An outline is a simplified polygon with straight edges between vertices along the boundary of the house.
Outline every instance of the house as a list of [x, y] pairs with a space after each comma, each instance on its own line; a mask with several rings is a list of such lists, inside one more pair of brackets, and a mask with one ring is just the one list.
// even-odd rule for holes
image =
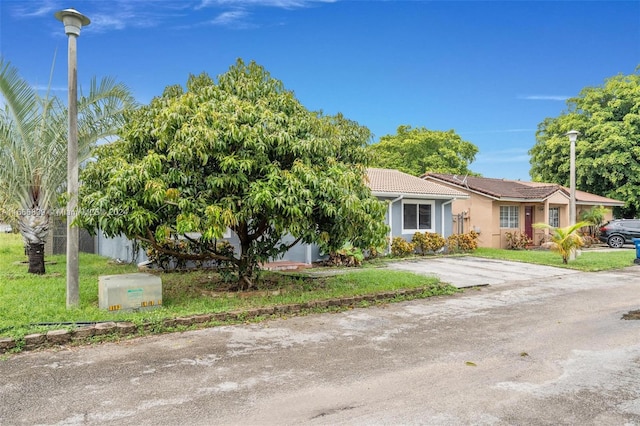
[[[452, 213], [460, 233], [474, 230], [479, 233], [479, 247], [506, 248], [505, 233], [517, 231], [527, 235], [537, 245], [544, 241], [547, 230], [533, 228], [534, 223], [545, 223], [555, 227], [564, 227], [569, 225], [569, 214], [570, 192], [568, 188], [555, 184], [457, 175], [434, 173], [427, 173], [421, 177], [427, 181], [440, 184], [469, 194], [469, 198], [454, 200]], [[624, 202], [581, 191], [576, 191], [576, 217], [579, 218], [581, 213], [595, 206], [603, 206], [609, 208], [623, 206]], [[613, 217], [610, 211], [605, 219], [609, 220]]]
[[416, 232], [431, 232], [440, 234], [445, 238], [453, 233], [452, 224], [452, 203], [456, 200], [467, 200], [470, 196], [458, 189], [431, 181], [426, 180], [392, 169], [369, 168], [367, 172], [368, 184], [374, 196], [383, 201], [387, 202], [388, 208], [385, 220], [390, 229], [390, 241], [393, 237], [400, 236], [410, 241]]
[[[366, 178], [373, 195], [387, 203], [386, 223], [390, 228], [389, 238], [400, 236], [410, 241], [415, 232], [433, 232], [441, 234], [445, 238], [452, 234], [452, 202], [457, 199], [469, 199], [467, 193], [434, 182], [430, 182], [397, 170], [369, 168]], [[98, 254], [128, 261], [133, 261], [133, 255], [137, 253], [137, 261], [147, 260], [145, 253], [135, 249], [136, 245], [123, 237], [108, 238], [99, 232], [96, 241], [96, 250]], [[283, 255], [279, 260], [309, 264], [323, 258], [318, 246], [313, 244], [298, 243]], [[225, 238], [233, 245], [239, 247], [239, 241], [233, 232], [229, 231]], [[292, 242], [293, 238], [287, 235], [283, 242]]]

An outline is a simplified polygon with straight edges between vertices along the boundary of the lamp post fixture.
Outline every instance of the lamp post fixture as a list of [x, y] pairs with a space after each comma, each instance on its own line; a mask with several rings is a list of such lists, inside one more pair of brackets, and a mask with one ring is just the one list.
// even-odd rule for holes
[[[575, 154], [575, 146], [577, 138], [580, 133], [574, 129], [570, 131], [565, 134], [569, 137], [570, 145], [570, 197], [569, 216], [570, 226], [576, 225], [576, 177]], [[575, 250], [572, 250], [570, 254], [570, 260], [575, 260]]]
[[67, 175], [67, 192], [68, 196], [67, 213], [67, 242], [66, 251], [67, 255], [66, 262], [67, 285], [66, 302], [67, 308], [79, 305], [79, 264], [78, 260], [79, 246], [79, 229], [71, 224], [75, 217], [78, 203], [78, 177], [79, 173], [78, 156], [77, 103], [77, 40], [82, 26], [90, 25], [90, 19], [73, 9], [66, 9], [55, 13], [54, 17], [64, 24], [65, 32], [68, 37], [68, 152]]

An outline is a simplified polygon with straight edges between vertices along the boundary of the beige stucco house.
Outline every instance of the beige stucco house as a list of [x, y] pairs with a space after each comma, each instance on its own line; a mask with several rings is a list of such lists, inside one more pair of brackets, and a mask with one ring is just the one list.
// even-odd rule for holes
[[[426, 173], [422, 178], [465, 192], [471, 196], [467, 199], [457, 199], [453, 201], [452, 212], [457, 233], [462, 233], [474, 230], [479, 233], [479, 247], [506, 248], [505, 233], [517, 231], [528, 236], [537, 245], [544, 240], [546, 230], [533, 228], [533, 223], [546, 223], [552, 226], [559, 227], [569, 226], [569, 210], [570, 194], [569, 189], [557, 184], [518, 181], [501, 179], [433, 173]], [[603, 206], [610, 209], [616, 206], [623, 206], [624, 202], [581, 191], [576, 191], [576, 217], [580, 217], [581, 213], [595, 206]], [[609, 210], [607, 220], [612, 218], [612, 214]]]

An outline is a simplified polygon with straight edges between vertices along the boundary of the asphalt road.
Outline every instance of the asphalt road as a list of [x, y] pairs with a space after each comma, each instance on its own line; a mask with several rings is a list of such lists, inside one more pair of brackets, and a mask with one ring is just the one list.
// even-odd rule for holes
[[549, 425], [640, 425], [640, 321], [621, 320], [623, 314], [640, 308], [640, 266], [615, 272], [561, 274], [467, 289], [462, 294], [353, 310], [336, 314], [321, 314], [137, 339], [95, 346], [19, 354], [0, 361], [0, 425], [82, 425], [86, 424], [161, 425], [263, 424], [268, 425], [306, 424]]

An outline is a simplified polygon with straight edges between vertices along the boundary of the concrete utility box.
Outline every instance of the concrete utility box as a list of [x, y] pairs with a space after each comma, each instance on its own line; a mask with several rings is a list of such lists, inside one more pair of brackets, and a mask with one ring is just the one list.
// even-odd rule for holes
[[162, 285], [160, 277], [147, 273], [132, 273], [127, 274], [99, 276], [99, 308], [111, 311], [128, 310], [145, 310], [157, 308], [162, 305]]

